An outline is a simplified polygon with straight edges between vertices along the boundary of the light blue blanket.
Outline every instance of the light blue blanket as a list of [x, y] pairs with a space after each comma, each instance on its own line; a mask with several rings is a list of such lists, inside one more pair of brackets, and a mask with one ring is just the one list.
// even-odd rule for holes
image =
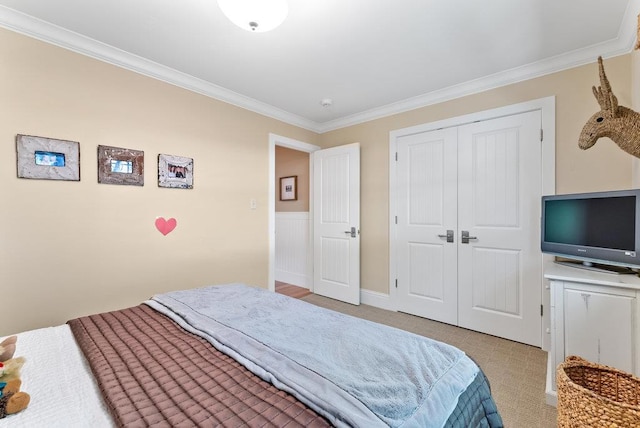
[[299, 300], [239, 284], [231, 284], [169, 293], [155, 296], [147, 304], [169, 316], [188, 330], [208, 339], [219, 349], [230, 354], [257, 375], [290, 393], [338, 426], [442, 427], [455, 407], [462, 391], [473, 381], [479, 369], [463, 352], [449, 345], [393, 328], [321, 308]]

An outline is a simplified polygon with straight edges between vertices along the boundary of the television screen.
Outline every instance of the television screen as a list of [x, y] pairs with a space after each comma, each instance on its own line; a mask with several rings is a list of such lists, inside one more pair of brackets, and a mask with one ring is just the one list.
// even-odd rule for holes
[[635, 197], [631, 196], [624, 197], [577, 199], [564, 199], [547, 201], [545, 209], [548, 220], [545, 230], [544, 241], [583, 246], [598, 247], [635, 251]]
[[546, 196], [542, 197], [541, 251], [565, 258], [607, 265], [634, 267], [640, 267], [640, 254], [639, 250], [640, 236], [640, 189], [629, 190]]

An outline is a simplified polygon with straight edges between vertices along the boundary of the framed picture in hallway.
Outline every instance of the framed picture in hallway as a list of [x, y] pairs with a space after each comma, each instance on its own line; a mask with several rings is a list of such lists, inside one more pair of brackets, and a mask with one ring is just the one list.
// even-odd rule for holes
[[280, 201], [290, 201], [297, 200], [297, 176], [291, 176], [285, 177], [280, 178]]

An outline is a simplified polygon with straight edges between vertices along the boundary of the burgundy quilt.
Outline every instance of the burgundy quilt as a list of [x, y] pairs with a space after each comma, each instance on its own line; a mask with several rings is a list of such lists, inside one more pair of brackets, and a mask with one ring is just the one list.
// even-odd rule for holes
[[144, 304], [132, 308], [74, 319], [68, 322], [77, 342], [87, 359], [109, 410], [118, 426], [137, 427], [149, 426], [166, 427], [220, 426], [229, 427], [321, 427], [330, 426], [328, 421], [287, 393], [279, 390], [250, 372], [230, 357], [217, 350], [204, 339], [186, 332], [171, 320]]

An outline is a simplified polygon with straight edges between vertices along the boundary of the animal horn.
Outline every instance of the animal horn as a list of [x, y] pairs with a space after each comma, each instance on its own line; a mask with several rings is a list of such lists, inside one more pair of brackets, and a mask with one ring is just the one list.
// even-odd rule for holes
[[607, 112], [611, 117], [615, 117], [616, 115], [618, 104], [617, 99], [613, 93], [609, 82], [605, 72], [602, 57], [598, 56], [599, 69], [599, 73], [601, 86], [592, 88], [595, 97], [600, 105], [602, 110]]
[[599, 74], [601, 86], [605, 94], [611, 93], [612, 91], [610, 84], [607, 77], [604, 69], [603, 60], [601, 56], [598, 57], [599, 69]]

